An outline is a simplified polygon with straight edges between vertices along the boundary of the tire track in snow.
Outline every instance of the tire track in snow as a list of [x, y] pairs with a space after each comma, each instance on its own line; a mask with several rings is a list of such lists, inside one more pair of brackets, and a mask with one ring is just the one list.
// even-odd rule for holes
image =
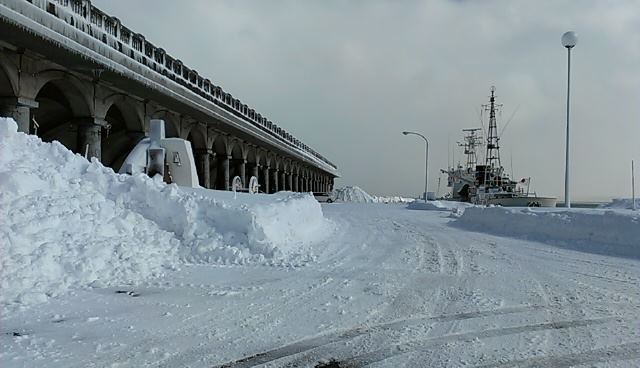
[[630, 343], [576, 353], [554, 356], [533, 357], [528, 359], [511, 361], [479, 366], [475, 368], [504, 368], [519, 367], [523, 368], [530, 367], [569, 367], [589, 364], [611, 362], [625, 360], [640, 359], [640, 341]]
[[420, 325], [425, 323], [448, 322], [452, 322], [470, 319], [524, 312], [545, 308], [544, 306], [533, 305], [531, 306], [520, 306], [508, 307], [491, 310], [466, 312], [454, 314], [418, 318], [395, 321], [368, 327], [358, 327], [344, 331], [327, 334], [303, 340], [271, 350], [263, 352], [214, 367], [249, 367], [274, 361], [282, 358], [289, 357], [335, 343], [344, 342], [360, 336], [380, 332], [396, 330], [402, 330], [408, 327]]
[[474, 339], [478, 339], [499, 337], [517, 334], [551, 330], [561, 330], [582, 327], [586, 327], [597, 324], [603, 324], [615, 319], [608, 316], [608, 318], [571, 320], [535, 324], [487, 330], [453, 334], [425, 339], [416, 340], [404, 343], [392, 345], [392, 346], [356, 356], [351, 358], [339, 360], [339, 364], [347, 366], [364, 366], [378, 362], [396, 356], [414, 352], [428, 352], [444, 346], [448, 343], [455, 342], [462, 342]]

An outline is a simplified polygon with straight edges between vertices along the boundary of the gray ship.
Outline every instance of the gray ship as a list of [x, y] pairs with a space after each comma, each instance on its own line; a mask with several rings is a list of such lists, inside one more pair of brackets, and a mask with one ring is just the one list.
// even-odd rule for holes
[[[519, 181], [512, 180], [501, 165], [499, 140], [496, 118], [495, 87], [491, 87], [490, 104], [482, 106], [489, 112], [489, 122], [486, 141], [483, 142], [483, 138], [480, 134], [481, 128], [464, 129], [465, 134], [464, 141], [458, 144], [463, 148], [467, 163], [463, 166], [459, 164], [446, 170], [440, 170], [448, 175], [448, 186], [452, 190], [446, 199], [472, 203], [480, 205], [498, 205], [508, 207], [556, 207], [557, 198], [553, 197], [539, 196], [534, 192], [530, 192], [530, 177]], [[478, 164], [477, 148], [485, 148], [485, 159], [483, 164]]]

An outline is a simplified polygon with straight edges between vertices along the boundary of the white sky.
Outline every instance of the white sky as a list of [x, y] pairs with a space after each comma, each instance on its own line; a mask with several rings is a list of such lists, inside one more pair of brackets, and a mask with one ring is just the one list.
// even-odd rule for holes
[[[430, 189], [436, 189], [439, 170], [447, 165], [448, 144], [461, 139], [461, 129], [479, 126], [479, 105], [486, 103], [490, 85], [496, 85], [499, 102], [505, 104], [499, 130], [517, 107], [518, 111], [502, 137], [503, 164], [510, 172], [511, 156], [516, 178], [532, 176], [532, 185], [540, 194], [562, 196], [564, 185], [564, 144], [566, 84], [566, 52], [559, 40], [565, 30], [576, 30], [580, 39], [572, 54], [572, 195], [574, 200], [630, 196], [630, 161], [633, 157], [640, 172], [640, 1], [368, 1], [192, 0], [179, 2], [164, 0], [93, 0], [94, 4], [146, 37], [304, 141], [337, 164], [343, 176], [337, 185], [357, 185], [375, 195], [416, 195], [422, 191], [424, 176], [424, 144], [415, 137], [403, 137], [401, 130], [416, 130], [430, 137]], [[446, 190], [444, 176], [441, 192]]]

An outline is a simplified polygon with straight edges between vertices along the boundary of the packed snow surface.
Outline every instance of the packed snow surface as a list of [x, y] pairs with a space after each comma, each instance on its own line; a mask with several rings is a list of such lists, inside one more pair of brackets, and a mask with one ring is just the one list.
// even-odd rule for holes
[[324, 218], [319, 203], [309, 195], [282, 193], [271, 196], [266, 200], [260, 195], [253, 196], [205, 190], [187, 191], [141, 174], [136, 176], [118, 175], [95, 160], [91, 162], [71, 152], [57, 142], [45, 143], [36, 137], [16, 132], [16, 123], [9, 119], [0, 119], [0, 255], [0, 305], [4, 307], [37, 303], [60, 294], [73, 287], [94, 286], [136, 283], [184, 263], [209, 263], [232, 264], [251, 263], [274, 264], [302, 264], [314, 258], [308, 247], [332, 232], [332, 225]]
[[135, 287], [123, 285], [79, 290], [27, 310], [1, 315], [0, 367], [222, 367], [312, 367], [334, 360], [336, 366], [361, 367], [564, 367], [639, 367], [640, 359], [640, 260], [567, 249], [534, 241], [466, 231], [450, 226], [452, 220], [446, 212], [408, 210], [405, 205], [343, 203], [322, 205], [325, 215], [340, 226], [332, 237], [314, 245], [318, 260], [303, 267], [267, 267], [257, 264], [229, 265], [185, 265], [163, 277], [150, 279]]

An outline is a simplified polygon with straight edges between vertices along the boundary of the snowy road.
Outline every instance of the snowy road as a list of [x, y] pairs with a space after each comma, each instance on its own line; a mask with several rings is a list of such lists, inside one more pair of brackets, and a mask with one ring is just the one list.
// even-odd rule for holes
[[440, 366], [521, 367], [596, 366], [635, 367], [640, 366], [640, 261], [585, 253], [545, 244], [464, 231], [449, 226], [449, 212], [407, 210], [404, 206], [367, 204], [338, 204], [322, 206], [326, 216], [339, 225], [336, 235], [313, 250], [318, 259], [302, 267], [268, 266], [188, 266], [134, 289], [137, 294], [115, 293], [130, 289], [86, 289], [2, 319], [0, 365], [17, 367], [190, 366], [196, 367], [311, 366], [334, 360], [340, 366], [436, 367]]

